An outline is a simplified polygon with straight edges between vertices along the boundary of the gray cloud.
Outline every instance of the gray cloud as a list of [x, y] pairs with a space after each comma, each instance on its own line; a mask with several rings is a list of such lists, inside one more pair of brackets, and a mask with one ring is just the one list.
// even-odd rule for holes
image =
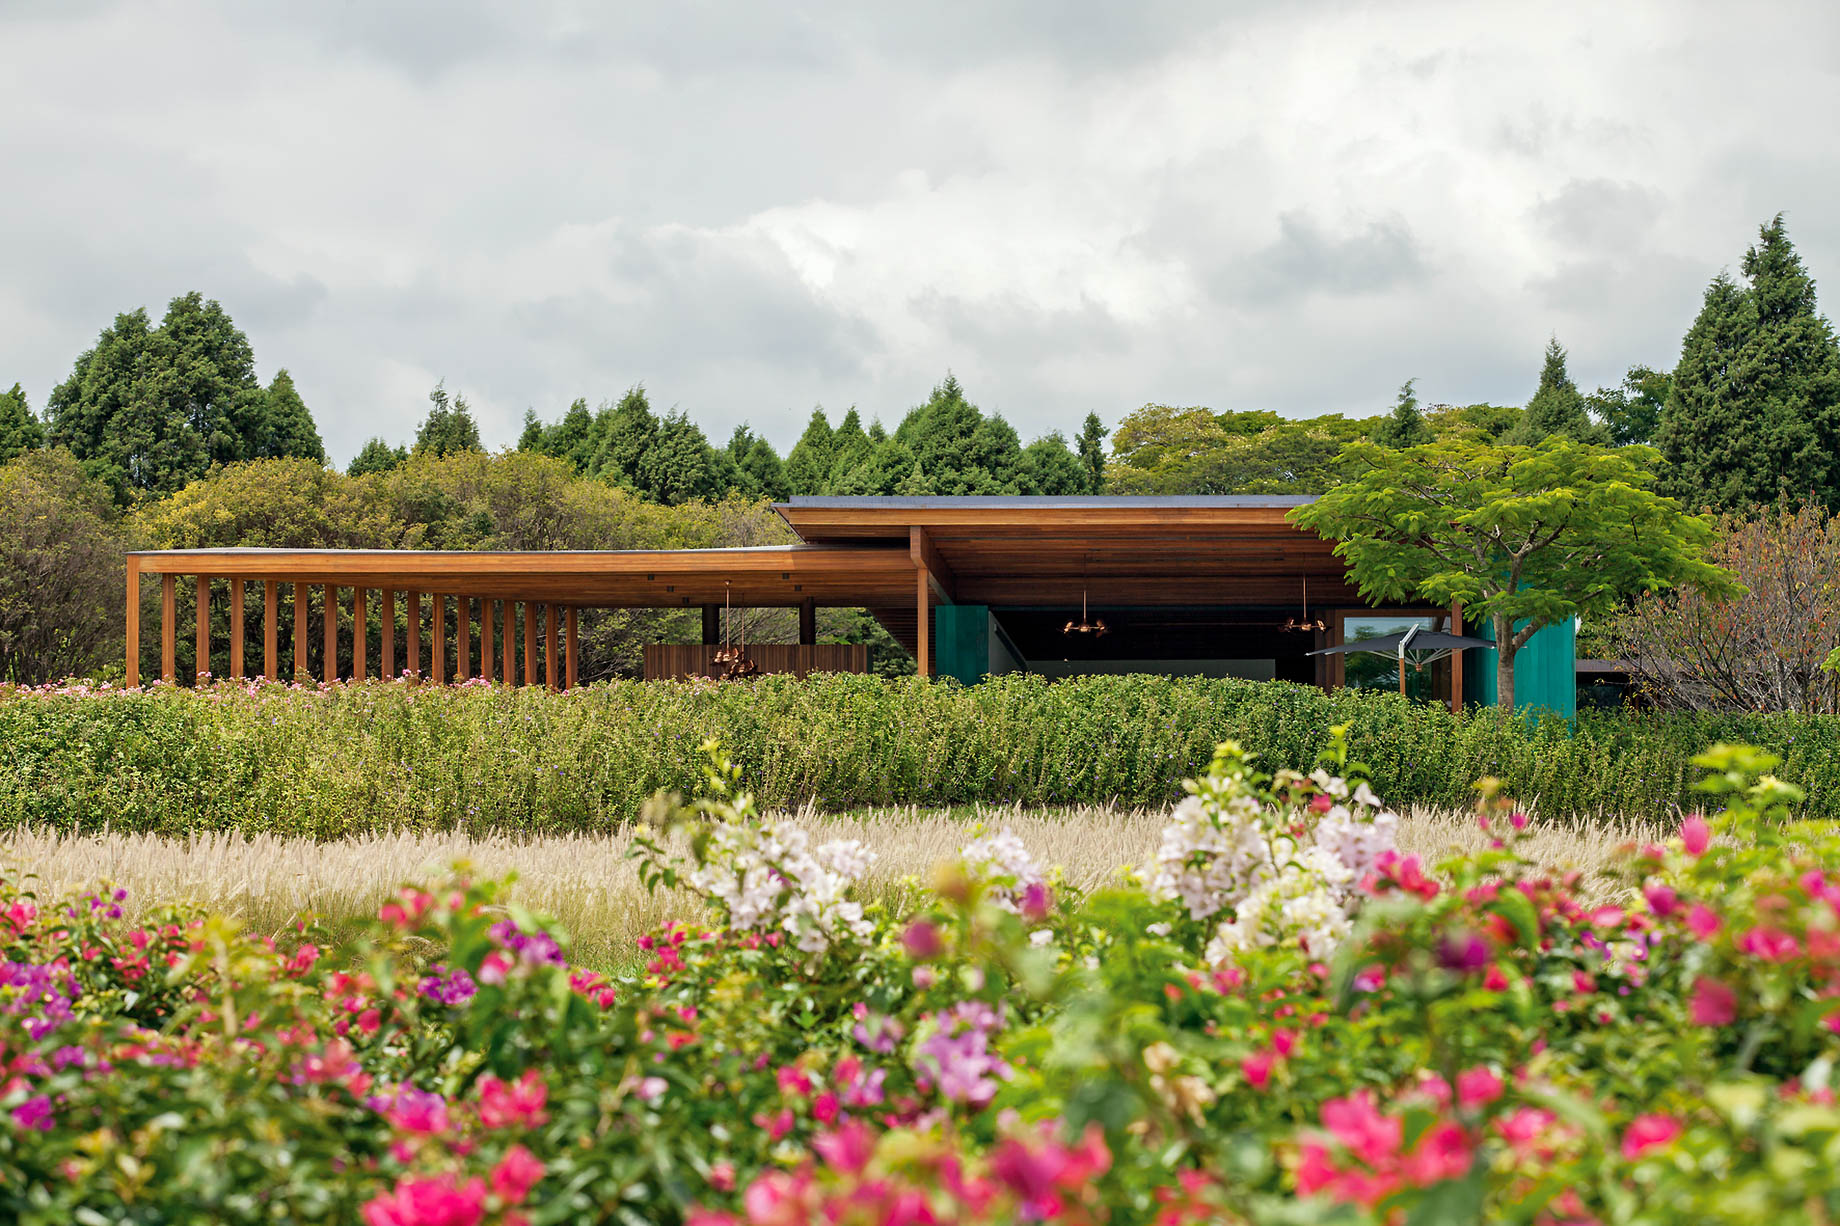
[[[1669, 363], [1710, 276], [1738, 263], [1758, 224], [1780, 209], [1817, 280], [1840, 278], [1840, 147], [1824, 117], [1840, 105], [1840, 10], [1803, 0], [1750, 5], [1570, 2], [1537, 11], [1437, 0], [1393, 4], [1078, 0], [993, 0], [895, 8], [833, 0], [790, 6], [719, 0], [642, 7], [569, 0], [85, 3], [0, 0], [0, 115], [0, 386], [21, 379], [37, 405], [114, 314], [195, 289], [220, 299], [250, 334], [263, 374], [289, 366], [340, 459], [372, 434], [408, 437], [436, 377], [469, 394], [490, 442], [510, 442], [526, 406], [552, 418], [579, 394], [597, 401], [639, 381], [719, 435], [742, 419], [788, 446], [814, 401], [895, 419], [949, 368], [1026, 437], [1159, 400], [1300, 413], [1383, 411], [1408, 375], [1429, 400], [1520, 402], [1531, 392], [1547, 335], [1565, 340], [1580, 384], [1613, 382], [1630, 362]], [[1729, 65], [1770, 62], [1768, 91]]]

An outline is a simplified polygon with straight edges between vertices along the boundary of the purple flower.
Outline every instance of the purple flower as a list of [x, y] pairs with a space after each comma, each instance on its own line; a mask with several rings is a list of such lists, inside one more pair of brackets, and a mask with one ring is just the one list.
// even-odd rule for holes
[[420, 980], [419, 991], [424, 998], [446, 1006], [457, 1006], [469, 1000], [476, 992], [475, 982], [463, 968], [455, 968], [449, 971], [437, 964], [434, 973]]
[[915, 1070], [930, 1079], [943, 1097], [981, 1107], [994, 1098], [999, 1082], [1011, 1076], [1009, 1065], [989, 1049], [990, 1034], [1001, 1025], [998, 1013], [983, 1001], [964, 1001], [931, 1017], [937, 1028], [921, 1042], [915, 1054]]
[[50, 1097], [41, 1094], [32, 1097], [14, 1108], [11, 1113], [16, 1126], [26, 1130], [50, 1131], [53, 1125], [54, 1116]]
[[559, 946], [550, 935], [540, 932], [532, 934], [523, 933], [514, 921], [507, 919], [493, 926], [488, 933], [496, 943], [515, 954], [519, 962], [528, 967], [543, 965], [563, 965], [565, 961]]
[[1461, 930], [1445, 934], [1438, 943], [1438, 961], [1445, 969], [1464, 974], [1470, 974], [1484, 969], [1489, 961], [1489, 950], [1485, 941], [1475, 933]]

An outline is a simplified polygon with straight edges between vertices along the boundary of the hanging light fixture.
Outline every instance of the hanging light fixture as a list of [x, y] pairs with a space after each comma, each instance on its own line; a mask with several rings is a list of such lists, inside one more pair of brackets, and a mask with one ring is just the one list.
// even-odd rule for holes
[[745, 613], [739, 640], [732, 639], [733, 617], [730, 581], [725, 580], [724, 619], [724, 644], [713, 656], [713, 662], [721, 667], [720, 679], [729, 680], [756, 675], [759, 671], [758, 666], [747, 656], [745, 646]]
[[1095, 638], [1103, 636], [1110, 631], [1103, 618], [1089, 618], [1087, 611], [1087, 592], [1083, 587], [1082, 598], [1082, 612], [1079, 621], [1069, 620], [1062, 629], [1062, 634], [1070, 636], [1076, 634], [1089, 635]]
[[1280, 630], [1286, 632], [1312, 632], [1323, 631], [1328, 628], [1326, 622], [1320, 619], [1311, 620], [1308, 609], [1307, 590], [1307, 575], [1302, 578], [1303, 590], [1303, 621], [1293, 617], [1288, 619], [1280, 626]]

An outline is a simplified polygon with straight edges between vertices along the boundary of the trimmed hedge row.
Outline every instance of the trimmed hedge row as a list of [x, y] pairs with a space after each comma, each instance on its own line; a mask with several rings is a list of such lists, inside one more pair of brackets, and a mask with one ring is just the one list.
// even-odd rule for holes
[[1390, 695], [1326, 693], [1294, 684], [1118, 675], [1053, 682], [1018, 674], [975, 685], [839, 675], [730, 684], [610, 683], [563, 694], [476, 686], [448, 689], [376, 682], [311, 691], [230, 687], [94, 696], [24, 693], [0, 697], [0, 826], [26, 822], [67, 829], [167, 832], [232, 828], [323, 836], [406, 827], [538, 832], [603, 830], [626, 822], [656, 789], [693, 790], [705, 737], [721, 741], [765, 804], [944, 806], [977, 802], [1162, 804], [1180, 796], [1180, 781], [1203, 770], [1218, 740], [1239, 739], [1269, 768], [1310, 766], [1332, 725], [1347, 724], [1354, 753], [1371, 766], [1376, 787], [1393, 803], [1467, 804], [1475, 778], [1493, 774], [1546, 815], [1659, 817], [1690, 801], [1691, 756], [1718, 740], [1759, 744], [1784, 758], [1781, 775], [1808, 790], [1810, 816], [1840, 816], [1840, 717], [1584, 714], [1577, 725], [1508, 719], [1491, 710], [1452, 713]]

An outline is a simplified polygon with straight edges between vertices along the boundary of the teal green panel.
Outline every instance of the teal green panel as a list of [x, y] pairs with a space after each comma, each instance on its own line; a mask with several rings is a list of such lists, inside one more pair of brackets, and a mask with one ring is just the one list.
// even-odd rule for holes
[[[1576, 686], [1575, 621], [1569, 619], [1536, 632], [1516, 656], [1514, 668], [1516, 711], [1546, 711], [1574, 721], [1576, 714]], [[1497, 662], [1495, 649], [1477, 649], [1465, 665], [1478, 673], [1476, 693], [1483, 705], [1495, 705], [1498, 695], [1496, 677]], [[1492, 628], [1485, 624], [1471, 631], [1479, 637], [1493, 639]]]
[[983, 679], [989, 669], [990, 650], [989, 637], [990, 616], [986, 605], [939, 605], [934, 611], [936, 673], [940, 676], [952, 676], [966, 684], [973, 684]]

